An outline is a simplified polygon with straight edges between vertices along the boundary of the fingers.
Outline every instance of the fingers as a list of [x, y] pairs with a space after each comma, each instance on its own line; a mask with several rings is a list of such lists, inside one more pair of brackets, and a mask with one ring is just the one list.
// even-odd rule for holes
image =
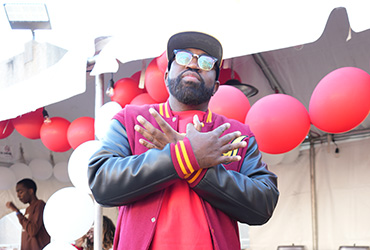
[[230, 123], [225, 123], [221, 125], [211, 132], [214, 132], [218, 137], [222, 135], [226, 130], [230, 128]]
[[162, 138], [163, 136], [162, 132], [160, 131], [156, 128], [149, 122], [143, 117], [140, 114], [137, 118], [137, 120], [143, 127], [136, 125], [134, 127], [135, 131], [136, 131], [142, 135], [146, 140], [142, 139], [139, 140], [139, 143], [146, 147], [150, 149], [153, 148], [160, 148], [164, 145], [161, 145], [159, 138]]
[[[169, 125], [164, 119], [154, 108], [150, 108], [149, 110], [150, 114], [154, 117], [157, 123], [163, 132], [164, 133], [161, 132], [162, 135], [165, 135], [161, 138], [162, 140], [162, 144], [164, 145], [171, 142], [176, 142], [185, 136], [182, 136]], [[165, 139], [166, 137], [166, 141]]]
[[6, 203], [6, 207], [14, 211], [17, 211], [18, 209], [14, 204], [14, 203], [10, 201]]
[[148, 148], [148, 149], [157, 148], [154, 144], [150, 143], [147, 141], [143, 139], [139, 139], [139, 143]]
[[219, 162], [222, 164], [226, 164], [232, 162], [236, 162], [241, 160], [241, 156], [240, 155], [236, 155], [234, 156], [224, 156], [220, 157]]
[[220, 149], [223, 154], [225, 154], [229, 152], [237, 149], [246, 147], [247, 145], [248, 144], [244, 141], [240, 141], [242, 142], [234, 143], [228, 143], [221, 147], [221, 149]]
[[224, 135], [221, 137], [220, 138], [220, 143], [225, 144], [226, 144], [235, 139], [241, 136], [241, 132], [239, 131], [235, 131]]
[[153, 142], [154, 139], [152, 135], [150, 134], [152, 133], [150, 133], [142, 127], [138, 125], [135, 125], [134, 128], [136, 131], [142, 135], [148, 140], [152, 142]]
[[154, 108], [150, 108], [149, 111], [149, 113], [153, 116], [160, 127], [165, 134], [167, 134], [173, 132], [173, 130], [172, 128], [163, 118]]
[[194, 115], [193, 120], [193, 124], [196, 130], [200, 132], [202, 127], [202, 123], [200, 121], [198, 116], [196, 115]]
[[158, 125], [154, 125], [150, 122], [140, 115], [137, 116], [137, 121], [143, 126], [137, 125], [134, 126], [135, 131], [141, 134], [144, 138], [139, 141], [142, 145], [150, 149], [153, 148], [163, 149], [162, 148], [169, 143], [175, 143], [179, 140], [185, 136], [181, 135], [172, 128], [154, 108], [150, 108], [149, 111], [156, 121]]
[[160, 132], [157, 128], [156, 128], [142, 116], [140, 115], [138, 115], [137, 117], [137, 121], [144, 127], [138, 126], [140, 125], [135, 125], [134, 129], [141, 134], [147, 139], [151, 141], [154, 139], [150, 139], [150, 137], [154, 137], [154, 135]]

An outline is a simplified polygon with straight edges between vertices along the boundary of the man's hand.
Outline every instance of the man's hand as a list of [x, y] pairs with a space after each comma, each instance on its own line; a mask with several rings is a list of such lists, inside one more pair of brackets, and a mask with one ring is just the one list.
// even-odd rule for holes
[[10, 201], [6, 203], [6, 207], [12, 210], [13, 211], [18, 212], [19, 210], [14, 204], [14, 203]]
[[143, 117], [139, 115], [137, 118], [138, 122], [143, 126], [135, 125], [134, 129], [142, 135], [143, 135], [146, 140], [140, 138], [139, 143], [150, 149], [153, 148], [162, 149], [169, 143], [176, 143], [181, 140], [183, 140], [185, 136], [189, 138], [195, 156], [201, 168], [209, 168], [217, 165], [241, 160], [240, 156], [228, 156], [223, 154], [236, 149], [245, 147], [247, 145], [245, 141], [230, 144], [229, 142], [235, 139], [241, 135], [240, 131], [232, 132], [220, 137], [230, 126], [230, 123], [225, 123], [214, 130], [209, 132], [202, 133], [201, 130], [202, 125], [197, 115], [194, 115], [193, 124], [188, 123], [186, 135], [178, 133], [165, 121], [155, 109], [150, 108], [149, 111], [156, 121], [162, 130], [162, 131], [156, 128]]
[[217, 165], [241, 160], [241, 157], [239, 155], [231, 156], [223, 155], [223, 154], [236, 149], [246, 147], [247, 143], [244, 141], [236, 143], [228, 143], [231, 141], [242, 135], [239, 131], [237, 131], [221, 136], [230, 126], [230, 123], [225, 123], [212, 131], [204, 133], [202, 133], [196, 130], [193, 125], [189, 124], [188, 123], [186, 136], [189, 138], [193, 151], [200, 167], [201, 168], [209, 168]]
[[[139, 143], [150, 149], [152, 148], [163, 149], [166, 144], [171, 143], [176, 143], [179, 141], [184, 139], [185, 135], [179, 133], [172, 128], [161, 116], [155, 109], [151, 108], [149, 110], [150, 114], [154, 117], [156, 121], [162, 130], [162, 131], [156, 128], [142, 116], [139, 115], [137, 118], [138, 122], [143, 126], [135, 125], [134, 129], [138, 132], [145, 137], [146, 140], [142, 139], [139, 140]], [[201, 124], [199, 120], [198, 116], [194, 116], [193, 123], [194, 128], [199, 131], [201, 130]]]

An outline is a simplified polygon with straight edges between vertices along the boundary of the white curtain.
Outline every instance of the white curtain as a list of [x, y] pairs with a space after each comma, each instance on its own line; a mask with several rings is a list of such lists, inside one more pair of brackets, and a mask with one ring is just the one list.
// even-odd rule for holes
[[[369, 154], [370, 138], [344, 142], [338, 142], [339, 153], [335, 155], [335, 145], [320, 144], [315, 146], [316, 158], [316, 172], [318, 249], [323, 250], [339, 249], [340, 245], [363, 245], [370, 246], [370, 198], [370, 158]], [[296, 161], [287, 165], [270, 166], [270, 169], [278, 175], [278, 182], [280, 193], [278, 205], [273, 216], [269, 222], [262, 226], [250, 226], [250, 247], [254, 250], [276, 249], [280, 245], [303, 245], [308, 249], [312, 249], [311, 191], [309, 155], [309, 150], [302, 150]]]

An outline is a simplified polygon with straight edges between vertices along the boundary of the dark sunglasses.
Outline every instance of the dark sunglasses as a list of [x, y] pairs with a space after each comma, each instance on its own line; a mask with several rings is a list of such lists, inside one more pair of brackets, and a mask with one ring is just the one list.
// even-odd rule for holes
[[193, 57], [196, 57], [199, 68], [205, 71], [209, 71], [213, 69], [214, 65], [217, 61], [217, 58], [204, 54], [200, 55], [194, 54], [191, 52], [187, 50], [174, 50], [176, 64], [177, 62], [179, 65], [186, 66], [191, 62]]

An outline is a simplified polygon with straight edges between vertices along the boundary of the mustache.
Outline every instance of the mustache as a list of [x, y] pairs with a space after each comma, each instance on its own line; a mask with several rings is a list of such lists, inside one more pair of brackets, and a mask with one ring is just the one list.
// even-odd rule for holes
[[203, 78], [200, 74], [198, 69], [189, 68], [187, 69], [180, 74], [179, 73], [178, 79], [181, 79], [182, 75], [188, 72], [193, 72], [197, 74], [202, 83], [204, 83], [204, 79]]

